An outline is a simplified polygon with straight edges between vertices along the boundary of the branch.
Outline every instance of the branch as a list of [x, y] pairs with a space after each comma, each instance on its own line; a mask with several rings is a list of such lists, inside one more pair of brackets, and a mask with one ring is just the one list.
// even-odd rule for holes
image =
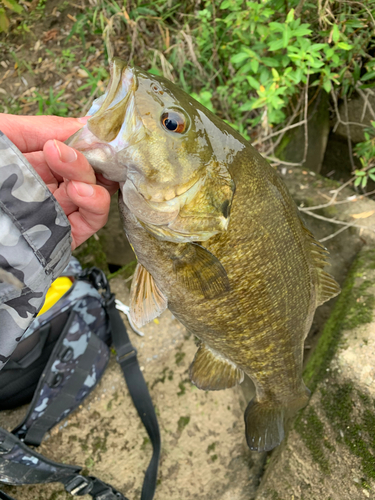
[[[323, 220], [334, 224], [341, 225], [348, 227], [350, 227], [355, 224], [349, 223], [330, 218], [325, 217], [309, 211], [310, 210], [306, 210], [303, 212], [311, 216], [320, 220]], [[370, 228], [369, 226], [365, 226], [357, 225], [355, 221], [355, 223], [357, 228], [366, 229], [370, 230], [374, 232], [375, 232], [375, 228]]]

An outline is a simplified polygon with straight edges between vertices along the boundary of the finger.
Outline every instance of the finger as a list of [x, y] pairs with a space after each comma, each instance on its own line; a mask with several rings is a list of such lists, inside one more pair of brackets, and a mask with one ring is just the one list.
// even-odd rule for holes
[[110, 203], [110, 196], [107, 190], [103, 187], [95, 185], [90, 185], [75, 181], [70, 181], [67, 186], [67, 194], [77, 206], [78, 210], [71, 213], [68, 217], [72, 227], [72, 236], [73, 240], [72, 247], [74, 249], [104, 226], [108, 218]]
[[53, 192], [54, 196], [66, 215], [68, 216], [72, 213], [78, 210], [78, 206], [71, 198], [67, 191], [67, 186], [68, 188], [69, 181], [65, 181], [60, 184], [58, 188]]
[[91, 184], [96, 184], [96, 177], [94, 171], [83, 154], [66, 145], [58, 141], [48, 141], [44, 146], [43, 150], [47, 163], [53, 172], [68, 180], [74, 180]]
[[119, 188], [119, 184], [117, 182], [111, 181], [107, 179], [101, 174], [96, 174], [97, 184], [102, 186], [106, 188], [108, 191], [110, 195], [112, 195], [117, 192]]
[[60, 182], [64, 179], [58, 175], [53, 173], [49, 167], [46, 161], [43, 151], [27, 153], [26, 152], [25, 156], [32, 166], [40, 176], [47, 186], [52, 193], [56, 190]]
[[1, 131], [24, 153], [42, 150], [44, 143], [49, 140], [54, 139], [64, 141], [82, 127], [89, 117], [75, 118], [66, 118], [55, 116], [18, 116], [0, 113]]

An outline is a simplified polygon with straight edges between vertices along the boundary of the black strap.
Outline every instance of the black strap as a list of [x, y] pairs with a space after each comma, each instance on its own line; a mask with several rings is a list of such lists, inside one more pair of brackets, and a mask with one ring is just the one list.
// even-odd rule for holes
[[12, 497], [11, 497], [4, 492], [0, 491], [0, 499], [3, 500], [16, 500]]
[[112, 293], [106, 303], [106, 307], [110, 322], [113, 344], [117, 353], [117, 360], [120, 365], [131, 396], [134, 404], [150, 438], [153, 448], [153, 454], [145, 475], [141, 496], [141, 500], [152, 500], [155, 492], [159, 459], [161, 446], [160, 433], [157, 419], [152, 401], [146, 384], [137, 360], [137, 352], [131, 343], [124, 324], [118, 310], [115, 308], [115, 297]]

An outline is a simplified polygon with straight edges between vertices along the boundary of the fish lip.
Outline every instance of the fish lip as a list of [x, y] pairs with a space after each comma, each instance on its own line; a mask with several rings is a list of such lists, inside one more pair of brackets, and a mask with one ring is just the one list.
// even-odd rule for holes
[[[140, 182], [134, 182], [133, 178], [132, 181], [137, 188], [140, 193], [149, 203], [156, 203], [154, 204], [171, 202], [176, 199], [182, 197], [180, 196], [186, 195], [189, 191], [193, 189], [196, 184], [202, 180], [202, 176], [199, 175], [183, 185], [182, 190], [177, 195], [177, 191], [179, 191], [178, 186], [171, 186], [170, 191], [168, 192], [174, 191], [174, 196], [162, 199], [159, 196], [163, 194], [161, 189], [159, 192], [156, 188], [156, 194], [153, 193], [146, 190], [142, 191], [140, 188]], [[136, 167], [135, 169], [138, 173]], [[131, 170], [128, 171], [131, 173]]]

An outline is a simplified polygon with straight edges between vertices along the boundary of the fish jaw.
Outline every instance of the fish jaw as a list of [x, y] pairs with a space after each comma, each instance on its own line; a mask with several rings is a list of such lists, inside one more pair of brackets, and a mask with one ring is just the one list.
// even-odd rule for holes
[[[101, 173], [107, 179], [118, 182], [124, 182], [127, 177], [128, 164], [126, 150], [130, 144], [141, 139], [142, 133], [142, 122], [135, 111], [134, 95], [137, 85], [137, 81], [133, 69], [127, 67], [120, 59], [115, 58], [111, 64], [111, 78], [105, 93], [95, 100], [88, 113], [90, 117], [84, 127], [78, 131], [67, 140], [66, 144], [80, 151], [87, 159], [97, 173]], [[120, 151], [124, 154], [119, 155]]]

